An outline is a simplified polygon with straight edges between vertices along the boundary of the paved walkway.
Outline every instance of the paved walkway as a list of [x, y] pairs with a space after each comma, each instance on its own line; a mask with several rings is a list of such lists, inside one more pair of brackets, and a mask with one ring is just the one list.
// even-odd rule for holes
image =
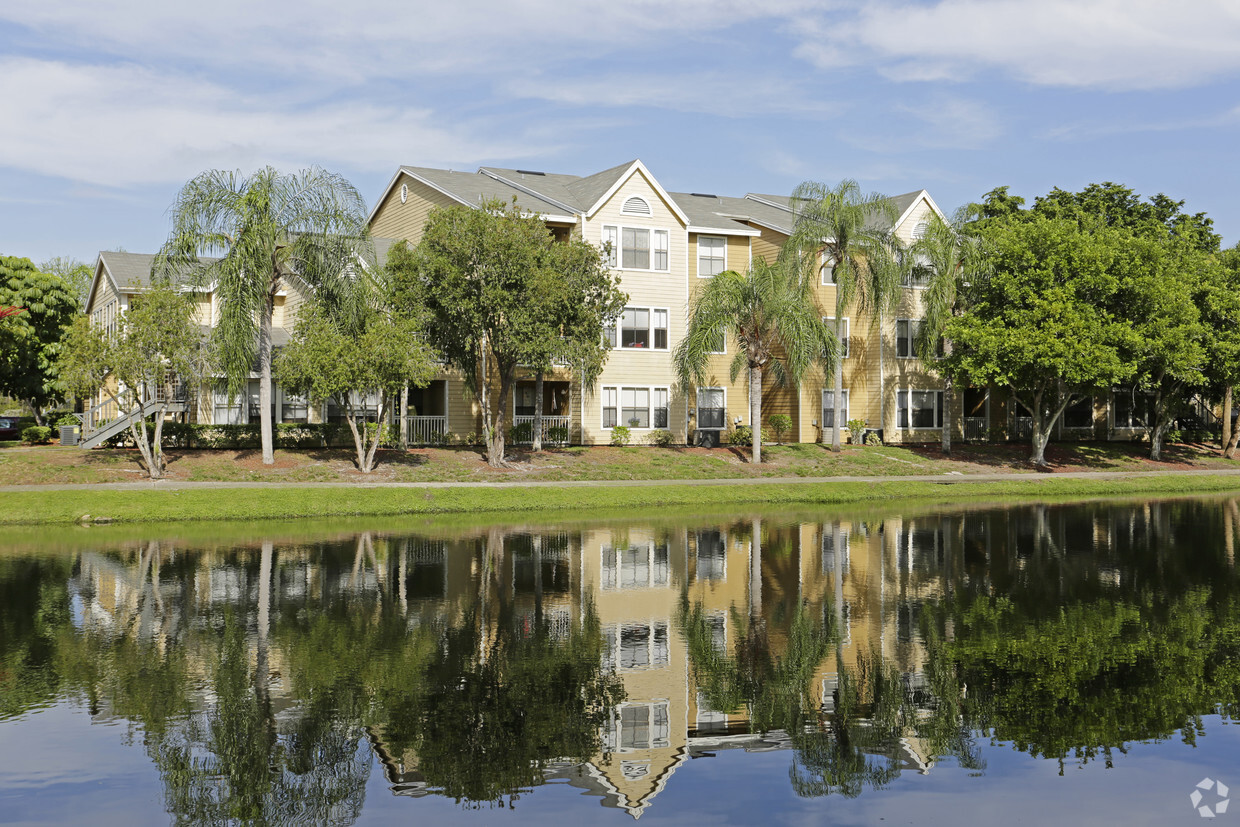
[[48, 492], [78, 490], [119, 491], [290, 488], [380, 488], [403, 489], [472, 488], [610, 487], [764, 485], [911, 482], [950, 484], [1008, 481], [1036, 481], [1068, 479], [1114, 480], [1164, 476], [1235, 476], [1240, 489], [1240, 469], [1230, 470], [1104, 471], [1095, 472], [947, 474], [892, 476], [777, 477], [680, 480], [603, 480], [488, 482], [197, 482], [166, 480], [134, 482], [84, 484], [14, 485], [0, 486], [0, 492]]

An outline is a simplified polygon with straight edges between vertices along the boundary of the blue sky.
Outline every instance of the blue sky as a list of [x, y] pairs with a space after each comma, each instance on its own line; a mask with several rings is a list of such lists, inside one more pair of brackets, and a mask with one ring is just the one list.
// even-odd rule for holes
[[216, 0], [210, 4], [137, 0], [58, 0], [0, 3], [0, 253], [42, 260], [57, 254], [92, 261], [100, 248], [153, 253], [168, 232], [166, 212], [182, 183], [204, 169], [300, 168], [315, 164], [346, 175], [372, 204], [400, 164], [472, 169], [487, 163], [585, 175], [639, 157], [669, 190], [742, 195], [748, 191], [786, 193], [805, 178], [832, 183], [851, 176], [867, 189], [892, 194], [926, 188], [946, 212], [1003, 184], [1029, 199], [1055, 186], [1076, 190], [1091, 182], [1118, 181], [1147, 196], [1163, 192], [1211, 215], [1228, 245], [1240, 238], [1236, 148], [1240, 116], [1240, 5], [1233, 0], [1038, 0], [932, 0], [925, 2], [826, 0], [629, 0], [625, 1], [479, 0], [432, 3]]

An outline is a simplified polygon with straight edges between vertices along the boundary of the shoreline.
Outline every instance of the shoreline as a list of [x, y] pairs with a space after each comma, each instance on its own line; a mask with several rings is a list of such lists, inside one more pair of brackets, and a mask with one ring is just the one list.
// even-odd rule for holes
[[146, 482], [103, 484], [1, 486], [0, 525], [17, 526], [239, 520], [305, 519], [319, 517], [381, 517], [499, 512], [509, 513], [603, 511], [701, 506], [777, 507], [906, 501], [924, 504], [964, 502], [1161, 495], [1179, 496], [1240, 491], [1239, 471], [1071, 472], [1048, 474], [1010, 474], [862, 477], [586, 481], [390, 483]]

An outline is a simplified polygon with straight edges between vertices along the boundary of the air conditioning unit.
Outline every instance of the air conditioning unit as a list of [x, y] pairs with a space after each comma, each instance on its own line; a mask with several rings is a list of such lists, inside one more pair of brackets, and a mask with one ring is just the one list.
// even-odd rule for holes
[[713, 429], [695, 429], [693, 443], [697, 447], [714, 448], [719, 446], [720, 442], [720, 431]]

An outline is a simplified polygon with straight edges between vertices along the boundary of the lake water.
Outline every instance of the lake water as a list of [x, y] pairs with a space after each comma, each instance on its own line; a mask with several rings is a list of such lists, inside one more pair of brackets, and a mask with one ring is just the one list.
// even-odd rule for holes
[[403, 522], [126, 527], [14, 532], [0, 540], [0, 824], [254, 823], [259, 824], [628, 822], [691, 824], [1169, 824], [1240, 818], [1226, 806], [1240, 782], [1240, 581], [1235, 566], [1240, 499], [1021, 506], [1002, 509], [671, 515], [531, 524]]

